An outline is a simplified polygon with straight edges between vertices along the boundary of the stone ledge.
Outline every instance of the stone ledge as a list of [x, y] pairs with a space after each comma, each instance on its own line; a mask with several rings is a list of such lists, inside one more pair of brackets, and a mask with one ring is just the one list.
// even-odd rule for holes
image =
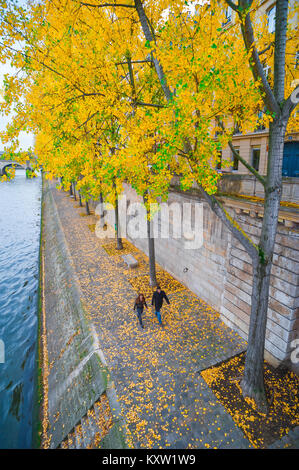
[[121, 256], [124, 262], [126, 263], [128, 267], [132, 269], [132, 268], [136, 268], [138, 265], [138, 261], [130, 254], [126, 254]]

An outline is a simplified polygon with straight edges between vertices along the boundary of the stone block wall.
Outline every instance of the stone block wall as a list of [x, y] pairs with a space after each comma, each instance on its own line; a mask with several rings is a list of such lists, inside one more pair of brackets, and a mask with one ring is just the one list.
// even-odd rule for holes
[[[155, 244], [156, 261], [171, 274], [216, 309], [220, 311], [222, 293], [224, 285], [226, 266], [226, 252], [229, 239], [227, 231], [219, 219], [214, 216], [211, 217], [210, 210], [205, 204], [203, 208], [204, 238], [204, 243], [202, 247], [198, 249], [184, 249], [184, 239], [172, 237], [172, 219], [170, 213], [170, 238], [166, 239], [158, 238]], [[168, 202], [171, 204], [175, 202], [182, 204], [191, 201], [190, 196], [174, 192], [170, 194]], [[125, 184], [125, 192], [128, 202], [132, 203], [137, 201], [142, 202], [142, 198], [137, 196], [135, 191]], [[129, 238], [132, 243], [146, 253], [148, 253], [148, 241], [145, 237], [133, 240]]]
[[[155, 240], [156, 261], [177, 279], [210, 305], [219, 311], [224, 322], [239, 333], [246, 341], [248, 334], [251, 301], [252, 281], [252, 271], [251, 260], [240, 244], [231, 234], [204, 201], [203, 204], [203, 244], [201, 248], [195, 249], [184, 249], [184, 238], [173, 238], [170, 227], [170, 237], [166, 239], [159, 238]], [[298, 297], [299, 289], [299, 233], [279, 223], [274, 255], [271, 281], [265, 351], [265, 358], [275, 366], [284, 363], [296, 370], [297, 365], [291, 364], [289, 360], [292, 340], [298, 337], [299, 307]], [[261, 229], [261, 218], [254, 212], [238, 210], [227, 208], [238, 221], [244, 230], [256, 241]], [[196, 194], [174, 191], [169, 194], [169, 203], [202, 202]], [[142, 200], [129, 185], [124, 185], [124, 192], [127, 198], [127, 204]], [[146, 238], [133, 239], [129, 238], [131, 242], [143, 251], [148, 254], [148, 243]], [[170, 216], [170, 226], [172, 221]]]
[[[279, 224], [271, 273], [270, 294], [266, 335], [265, 356], [270, 362], [276, 366], [287, 360], [291, 351], [291, 343], [298, 335], [298, 321], [299, 267], [299, 234]], [[247, 339], [250, 315], [252, 284], [252, 268], [251, 261], [241, 244], [232, 236], [228, 247], [225, 279], [220, 312], [225, 323], [239, 332], [242, 337]], [[237, 217], [242, 228], [250, 235], [254, 242], [258, 241], [261, 228], [261, 218], [253, 217], [241, 212]]]
[[[48, 422], [47, 436], [43, 436], [44, 447], [55, 448], [59, 447], [77, 427], [81, 428], [85, 444], [93, 443], [98, 429], [93, 427], [88, 417], [89, 412], [105, 392], [111, 407], [116, 407], [116, 395], [109, 373], [94, 327], [88, 319], [82, 299], [82, 295], [65, 238], [55, 203], [47, 182], [43, 184], [43, 236], [44, 282], [43, 289], [45, 324], [41, 333], [46, 338], [47, 362], [43, 364], [47, 378], [47, 385], [44, 389], [44, 414]], [[104, 446], [111, 442], [111, 448], [121, 448], [125, 446], [123, 437], [115, 426], [118, 422], [114, 419], [114, 426], [97, 446]], [[72, 447], [79, 446], [79, 436], [76, 443], [72, 438]]]

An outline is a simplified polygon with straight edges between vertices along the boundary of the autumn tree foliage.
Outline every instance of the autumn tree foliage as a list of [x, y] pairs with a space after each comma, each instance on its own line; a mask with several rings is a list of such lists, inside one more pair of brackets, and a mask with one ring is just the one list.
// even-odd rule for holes
[[[91, 1], [86, 3], [78, 0], [30, 1], [26, 10], [11, 2], [0, 1], [1, 62], [9, 60], [18, 71], [15, 75], [6, 77], [1, 109], [5, 114], [14, 109], [15, 115], [2, 138], [14, 151], [20, 130], [30, 130], [36, 134], [35, 152], [48, 177], [63, 177], [63, 185], [67, 188], [74, 181], [85, 199], [102, 197], [116, 206], [117, 197], [123, 190], [123, 181], [129, 182], [143, 198], [147, 207], [159, 197], [166, 201], [173, 176], [179, 175], [182, 189], [188, 190], [195, 182], [201, 190], [203, 198], [250, 255], [253, 267], [252, 308], [244, 377], [241, 384], [244, 394], [254, 398], [262, 409], [266, 407], [263, 374], [263, 360], [270, 277], [282, 186], [282, 160], [285, 131], [296, 126], [295, 112], [296, 98], [294, 60], [298, 48], [294, 19], [298, 13], [295, 8], [289, 11], [287, 0], [278, 0], [276, 5], [276, 26], [274, 34], [268, 31], [266, 18], [258, 16], [259, 2], [250, 0], [197, 2], [154, 0]], [[261, 182], [265, 190], [264, 216], [259, 244], [254, 243], [241, 229], [215, 195], [221, 174], [216, 168], [220, 150], [229, 145], [236, 158]], [[261, 175], [233, 148], [232, 139], [236, 124], [242, 132], [253, 131], [257, 126], [264, 125], [269, 128], [269, 145], [267, 175]], [[227, 28], [224, 11], [228, 4], [235, 12], [234, 23]]]

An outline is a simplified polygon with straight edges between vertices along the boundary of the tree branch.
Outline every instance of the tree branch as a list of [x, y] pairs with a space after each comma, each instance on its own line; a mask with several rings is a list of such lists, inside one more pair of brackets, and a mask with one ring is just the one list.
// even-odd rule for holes
[[133, 69], [132, 65], [131, 56], [129, 52], [127, 54], [127, 60], [126, 64], [128, 65], [129, 75], [130, 82], [134, 98], [134, 102], [135, 101], [136, 93], [136, 89], [135, 85]]
[[[266, 182], [264, 178], [260, 175], [258, 171], [253, 168], [235, 149], [231, 141], [230, 140], [228, 144], [234, 156], [251, 172], [261, 183], [264, 187], [266, 186]], [[224, 127], [223, 122], [220, 121], [219, 118], [216, 118], [218, 124], [219, 124], [223, 131], [225, 130]]]
[[13, 52], [21, 54], [23, 57], [31, 59], [37, 62], [38, 64], [43, 65], [43, 66], [59, 76], [66, 80], [66, 81], [71, 83], [71, 85], [81, 93], [84, 94], [84, 91], [82, 90], [61, 73], [54, 69], [50, 66], [44, 63], [43, 61], [39, 60], [36, 58], [27, 54], [17, 50], [11, 47], [4, 44], [0, 41], [0, 45], [4, 46], [3, 47], [13, 51]]
[[136, 105], [141, 106], [147, 106], [152, 107], [163, 108], [166, 106], [156, 104], [148, 103], [140, 102], [136, 102]]
[[265, 54], [274, 44], [272, 41], [270, 44], [257, 54], [259, 54], [259, 56]]
[[259, 172], [252, 167], [236, 150], [233, 145], [231, 141], [229, 143], [230, 150], [231, 149], [234, 156], [251, 172], [260, 182], [264, 187], [266, 186], [266, 182], [263, 176], [259, 174]]
[[242, 245], [253, 260], [258, 258], [258, 248], [247, 235], [238, 224], [228, 213], [224, 208], [222, 204], [217, 200], [215, 196], [209, 194], [202, 188], [200, 188], [202, 192], [204, 198], [210, 207], [213, 211], [220, 219], [224, 224], [233, 234]]
[[[258, 52], [255, 45], [255, 41], [253, 29], [249, 11], [248, 10], [252, 3], [252, 0], [239, 0], [237, 12], [241, 20], [241, 29], [246, 50], [251, 54], [251, 59], [250, 63], [253, 76], [255, 81], [261, 80], [260, 90], [265, 94], [264, 100], [267, 107], [269, 111], [278, 115], [280, 114], [280, 109], [265, 74], [262, 63], [261, 63]], [[228, 5], [228, 0], [226, 0], [226, 1]]]
[[120, 7], [131, 8], [135, 8], [135, 5], [121, 4], [112, 3], [96, 4], [92, 4], [84, 2], [80, 2], [80, 5], [85, 6], [98, 8], [107, 7]]
[[[152, 60], [138, 60], [134, 61], [131, 61], [131, 64], [148, 63], [152, 63]], [[129, 63], [126, 61], [124, 62], [119, 62], [115, 64], [117, 65], [126, 65]]]
[[98, 114], [98, 111], [95, 112], [90, 116], [82, 123], [77, 127], [73, 130], [75, 131], [79, 129], [83, 126], [89, 121], [97, 114]]
[[233, 10], [237, 12], [238, 10], [238, 6], [235, 4], [230, 0], [226, 0], [226, 2]]
[[127, 55], [127, 62], [129, 73], [129, 78], [131, 86], [133, 97], [133, 115], [135, 115], [136, 101], [136, 89], [135, 85], [133, 69], [132, 65], [130, 52], [128, 50]]
[[[145, 13], [141, 0], [134, 0], [136, 9], [140, 20], [143, 32], [147, 41], [152, 42], [154, 39], [151, 29], [149, 25], [149, 22]], [[168, 86], [164, 72], [162, 67], [159, 62], [154, 56], [154, 51], [152, 51], [152, 60], [159, 80], [165, 96], [168, 102], [171, 100], [172, 94]]]
[[282, 113], [288, 117], [289, 117], [299, 102], [299, 86], [298, 84], [291, 94], [287, 99], [284, 104]]
[[276, 3], [275, 35], [274, 63], [274, 95], [279, 105], [283, 102], [284, 98], [285, 82], [285, 62], [286, 40], [287, 25], [288, 7], [288, 0], [278, 0]]

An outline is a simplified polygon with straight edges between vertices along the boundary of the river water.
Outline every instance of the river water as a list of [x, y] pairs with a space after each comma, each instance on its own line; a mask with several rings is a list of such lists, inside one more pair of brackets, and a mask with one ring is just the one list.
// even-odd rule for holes
[[[36, 402], [38, 302], [40, 225], [41, 217], [41, 196], [42, 184], [40, 176], [34, 179], [26, 179], [24, 170], [17, 170], [15, 180], [8, 182], [0, 183], [0, 448], [28, 448], [32, 447], [33, 416]], [[5, 355], [4, 359], [2, 353], [4, 348]]]

